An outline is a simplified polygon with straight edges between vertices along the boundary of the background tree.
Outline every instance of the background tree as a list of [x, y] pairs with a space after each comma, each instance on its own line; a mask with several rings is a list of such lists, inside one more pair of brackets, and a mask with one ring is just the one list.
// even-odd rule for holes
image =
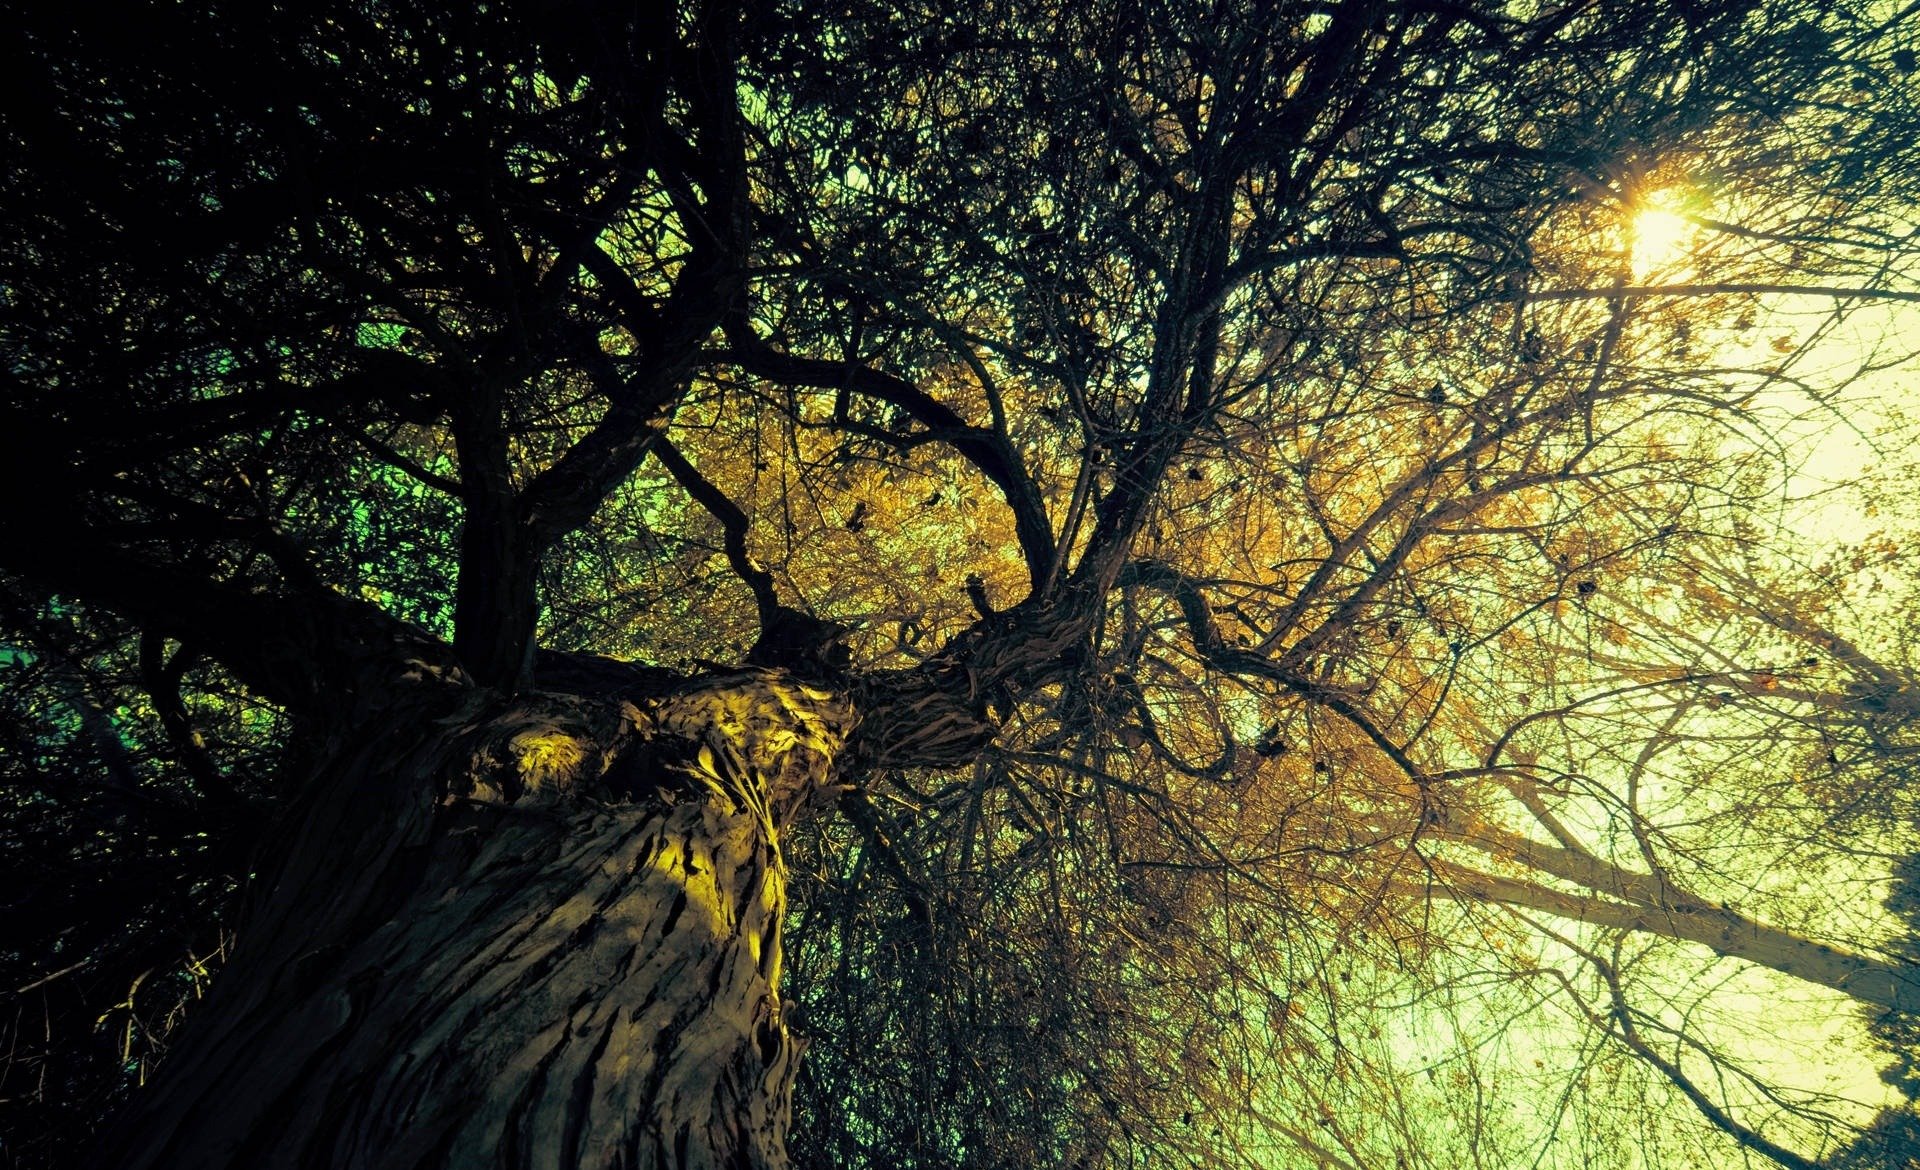
[[[0, 564], [9, 573], [10, 861], [24, 871], [59, 858], [85, 877], [7, 957], [46, 1025], [73, 1032], [140, 968], [197, 989], [223, 891], [250, 881], [226, 970], [95, 1155], [122, 1164], [782, 1164], [794, 1076], [804, 1164], [1497, 1164], [1545, 1150], [1558, 1129], [1454, 1106], [1513, 1074], [1511, 1003], [1570, 1013], [1581, 1059], [1529, 1077], [1542, 1097], [1647, 1068], [1746, 1151], [1804, 1165], [1864, 1120], [1740, 1069], [1740, 1044], [1673, 1024], [1678, 966], [1716, 952], [1886, 1011], [1912, 1005], [1912, 961], [1808, 884], [1898, 850], [1911, 825], [1832, 815], [1845, 785], [1768, 786], [1781, 761], [1809, 762], [1872, 676], [1813, 615], [1754, 607], [1779, 525], [1771, 410], [1788, 388], [1835, 409], [1800, 355], [1860, 304], [1912, 298], [1913, 46], [1903, 23], [1866, 6], [1600, 4], [1526, 13], [1416, 4], [1194, 6], [990, 4], [966, 22], [888, 4], [696, 6], [653, 17], [602, 4], [450, 16], [411, 4], [335, 5], [319, 16], [210, 4], [97, 23], [69, 12], [16, 15], [7, 66], [42, 98], [6, 112], [7, 492]], [[1786, 293], [1822, 298], [1830, 320], [1789, 329], [1774, 308]], [[102, 1077], [76, 1062], [69, 1099], [100, 1101]], [[126, 995], [128, 1024], [172, 1007]]]

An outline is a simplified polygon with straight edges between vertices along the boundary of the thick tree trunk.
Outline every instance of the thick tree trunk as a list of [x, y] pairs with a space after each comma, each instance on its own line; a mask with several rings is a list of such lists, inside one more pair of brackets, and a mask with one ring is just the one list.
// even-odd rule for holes
[[160, 1074], [96, 1153], [97, 1164], [121, 1167], [781, 1167], [797, 1044], [783, 1023], [779, 989], [783, 900], [780, 830], [823, 789], [853, 719], [845, 702], [770, 670], [722, 676], [640, 703], [543, 695], [510, 700], [470, 692], [447, 710], [402, 709], [335, 741], [247, 921], [234, 959]]

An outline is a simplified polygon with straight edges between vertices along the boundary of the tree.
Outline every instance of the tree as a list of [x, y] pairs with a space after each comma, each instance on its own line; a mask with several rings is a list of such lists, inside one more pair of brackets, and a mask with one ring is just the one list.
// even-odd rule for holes
[[[821, 1164], [976, 1165], [1307, 1157], [1336, 1165], [1499, 1135], [1422, 1123], [1367, 1006], [1450, 986], [1506, 906], [1600, 981], [1571, 989], [1598, 1040], [1647, 1062], [1745, 1148], [1794, 1165], [1803, 1132], [1703, 1088], [1650, 1034], [1620, 939], [1701, 946], [1887, 1008], [1911, 1008], [1915, 974], [1710, 850], [1702, 824], [1798, 833], [1820, 809], [1679, 784], [1810, 735], [1855, 666], [1778, 656], [1829, 633], [1740, 610], [1726, 594], [1732, 554], [1766, 544], [1766, 395], [1813, 384], [1767, 298], [1815, 295], [1832, 311], [1912, 299], [1913, 34], [1869, 6], [1608, 4], [1521, 13], [1413, 3], [1224, 7], [993, 4], [966, 23], [889, 5], [690, 4], [656, 15], [599, 3], [450, 15], [413, 3], [14, 15], [6, 64], [41, 99], [6, 112], [6, 491], [0, 545], [23, 702], [69, 712], [19, 738], [127, 754], [98, 860], [201, 873], [192, 907], [251, 874], [231, 959], [92, 1156], [115, 1165], [785, 1165], [790, 1094], [803, 1076], [801, 1157]], [[26, 778], [11, 819], [82, 806], [56, 767]], [[1665, 261], [1639, 238], [1657, 207], [1694, 233], [1683, 260]], [[789, 993], [825, 1041], [801, 1064]], [[71, 848], [87, 822], [70, 817], [42, 848]], [[1750, 369], [1724, 360], [1766, 326]]]

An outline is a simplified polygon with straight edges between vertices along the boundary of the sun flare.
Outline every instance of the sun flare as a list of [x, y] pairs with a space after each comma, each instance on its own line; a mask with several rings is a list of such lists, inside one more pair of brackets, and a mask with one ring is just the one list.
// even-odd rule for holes
[[1642, 278], [1653, 272], [1673, 268], [1686, 258], [1698, 229], [1688, 216], [1658, 202], [1652, 202], [1632, 215], [1629, 232], [1632, 263], [1636, 278]]

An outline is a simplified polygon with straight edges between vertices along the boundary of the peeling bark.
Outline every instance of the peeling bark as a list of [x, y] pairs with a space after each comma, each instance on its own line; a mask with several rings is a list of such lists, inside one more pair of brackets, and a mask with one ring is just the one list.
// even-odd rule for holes
[[786, 1029], [779, 992], [784, 884], [780, 832], [831, 788], [833, 761], [855, 721], [846, 701], [771, 670], [707, 678], [657, 699], [466, 693], [453, 708], [405, 707], [332, 743], [288, 831], [283, 860], [260, 894], [230, 967], [187, 1029], [160, 1078], [95, 1153], [95, 1164], [140, 1167], [783, 1167], [792, 1076], [803, 1043]]

